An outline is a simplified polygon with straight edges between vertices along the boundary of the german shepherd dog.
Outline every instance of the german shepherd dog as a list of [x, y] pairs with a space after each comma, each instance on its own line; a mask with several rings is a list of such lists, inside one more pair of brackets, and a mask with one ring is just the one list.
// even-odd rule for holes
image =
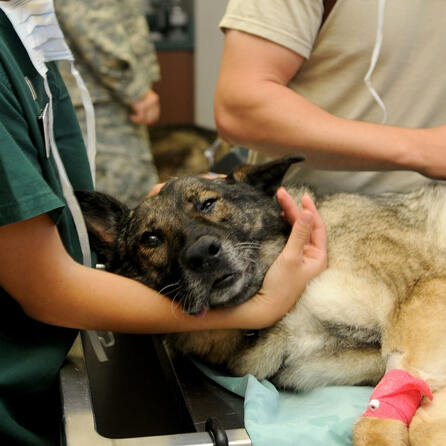
[[[267, 378], [280, 388], [310, 389], [316, 386], [374, 384], [390, 369], [402, 369], [427, 382], [434, 395], [433, 403], [425, 397], [408, 428], [403, 422], [393, 419], [362, 417], [354, 424], [354, 446], [379, 445], [446, 446], [446, 190], [444, 185], [433, 184], [411, 193], [370, 196], [342, 193], [320, 196], [305, 186], [287, 188], [297, 201], [306, 192], [313, 197], [327, 228], [329, 268], [309, 283], [295, 307], [278, 323], [253, 335], [240, 330], [215, 331], [168, 335], [169, 344], [182, 352], [195, 354], [211, 363], [224, 365], [235, 375], [253, 374], [259, 379]], [[181, 304], [187, 313], [197, 314], [210, 307], [238, 305], [253, 296], [261, 286], [264, 275], [285, 244], [291, 228], [280, 218], [280, 210], [274, 195], [288, 167], [301, 159], [294, 157], [256, 166], [242, 165], [225, 178], [184, 177], [168, 182], [157, 195], [148, 198], [132, 211], [121, 203], [101, 193], [78, 192], [77, 196], [86, 219], [92, 246], [108, 270], [143, 282]]]

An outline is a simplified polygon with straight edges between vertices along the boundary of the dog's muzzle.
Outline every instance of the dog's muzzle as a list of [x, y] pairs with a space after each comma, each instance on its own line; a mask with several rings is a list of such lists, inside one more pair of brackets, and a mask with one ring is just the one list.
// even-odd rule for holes
[[210, 271], [217, 267], [220, 264], [222, 248], [220, 240], [213, 236], [205, 235], [199, 238], [187, 248], [184, 258], [186, 266], [193, 271], [198, 272], [205, 272]]

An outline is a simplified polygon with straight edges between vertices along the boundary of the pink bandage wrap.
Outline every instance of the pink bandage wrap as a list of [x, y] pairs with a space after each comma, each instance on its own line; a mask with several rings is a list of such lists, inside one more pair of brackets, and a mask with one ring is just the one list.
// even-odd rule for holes
[[409, 373], [403, 370], [397, 369], [393, 369], [387, 372], [375, 388], [370, 398], [368, 408], [362, 415], [364, 417], [371, 417], [400, 420], [408, 427], [425, 394], [431, 400], [433, 400], [433, 396], [429, 387], [425, 381], [414, 377]]

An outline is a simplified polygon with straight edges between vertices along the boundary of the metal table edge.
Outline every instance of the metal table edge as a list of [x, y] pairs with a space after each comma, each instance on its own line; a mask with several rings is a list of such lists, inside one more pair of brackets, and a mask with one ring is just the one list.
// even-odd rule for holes
[[[69, 356], [60, 373], [60, 379], [63, 413], [63, 434], [66, 446], [121, 446], [214, 446], [215, 444], [208, 432], [185, 433], [170, 435], [117, 439], [102, 437], [96, 430], [87, 374], [83, 356]], [[228, 441], [228, 446], [252, 446], [250, 438], [245, 428], [226, 430]]]

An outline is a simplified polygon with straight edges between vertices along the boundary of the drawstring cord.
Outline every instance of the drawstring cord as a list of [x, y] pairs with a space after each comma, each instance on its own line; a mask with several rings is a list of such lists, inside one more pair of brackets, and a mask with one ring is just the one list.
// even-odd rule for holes
[[378, 0], [378, 21], [376, 38], [374, 48], [372, 54], [369, 68], [364, 78], [364, 81], [367, 87], [371, 94], [382, 110], [383, 114], [382, 124], [385, 124], [387, 121], [387, 110], [385, 105], [383, 101], [373, 86], [371, 81], [371, 77], [375, 69], [381, 50], [383, 38], [384, 13], [386, 4], [386, 0]]

